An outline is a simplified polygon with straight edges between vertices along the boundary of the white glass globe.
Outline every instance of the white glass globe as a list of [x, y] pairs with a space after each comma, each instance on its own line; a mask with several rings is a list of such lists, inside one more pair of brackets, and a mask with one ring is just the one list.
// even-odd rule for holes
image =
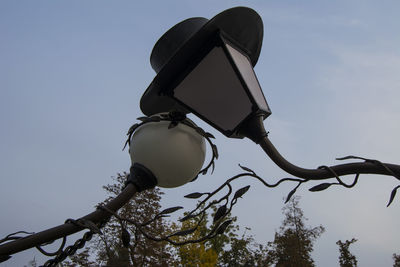
[[151, 171], [156, 178], [158, 186], [168, 188], [178, 187], [194, 179], [203, 166], [206, 152], [205, 138], [199, 134], [192, 128], [179, 122], [175, 128], [168, 129], [170, 121], [162, 121], [160, 122], [149, 122], [137, 128], [131, 138], [129, 153], [130, 153], [132, 164], [137, 163], [141, 164]]

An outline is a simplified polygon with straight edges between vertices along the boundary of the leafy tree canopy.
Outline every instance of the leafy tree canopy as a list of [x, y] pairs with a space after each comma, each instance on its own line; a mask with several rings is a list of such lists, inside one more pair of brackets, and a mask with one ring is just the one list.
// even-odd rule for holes
[[312, 227], [306, 226], [306, 221], [307, 219], [304, 215], [302, 210], [299, 206], [300, 197], [295, 196], [287, 203], [283, 209], [283, 213], [285, 217], [279, 230], [275, 235], [274, 241], [268, 243], [269, 249], [268, 253], [271, 260], [276, 266], [295, 267], [302, 267], [315, 266], [313, 259], [311, 257], [311, 253], [313, 250], [313, 245], [316, 240], [326, 229], [322, 226]]
[[339, 263], [341, 267], [356, 267], [357, 265], [357, 260], [355, 256], [349, 251], [349, 246], [357, 241], [357, 239], [353, 238], [349, 241], [350, 240], [345, 240], [347, 241], [343, 242], [340, 240], [335, 243], [339, 246], [340, 257], [339, 255]]

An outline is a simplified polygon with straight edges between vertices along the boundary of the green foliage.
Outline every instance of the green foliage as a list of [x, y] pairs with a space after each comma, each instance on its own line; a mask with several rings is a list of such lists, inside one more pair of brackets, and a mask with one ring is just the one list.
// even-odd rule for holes
[[94, 262], [89, 259], [90, 255], [89, 256], [90, 249], [89, 247], [85, 247], [81, 252], [76, 254], [72, 256], [70, 256], [71, 261], [67, 261], [61, 264], [61, 266], [68, 267], [90, 266], [95, 266], [95, 262]]
[[[179, 247], [178, 254], [179, 266], [269, 266], [266, 250], [263, 246], [256, 243], [253, 238], [245, 233], [241, 237], [237, 236], [240, 229], [236, 222], [237, 218], [227, 215], [222, 221], [233, 220], [226, 229], [223, 234], [218, 235], [212, 239], [197, 243], [192, 243]], [[214, 226], [213, 223], [216, 213], [222, 209], [214, 207], [211, 215], [206, 215], [199, 225], [197, 231], [190, 235], [183, 238], [194, 240], [206, 235]], [[186, 220], [179, 226], [174, 224], [174, 231], [193, 228], [199, 221], [198, 217], [192, 220]], [[176, 240], [182, 241], [183, 237], [175, 237]], [[248, 227], [246, 230], [250, 230]]]
[[357, 239], [353, 238], [349, 241], [350, 240], [345, 240], [347, 241], [343, 242], [340, 240], [335, 243], [339, 246], [340, 257], [339, 255], [339, 263], [341, 267], [356, 267], [357, 265], [357, 260], [355, 256], [349, 251], [349, 246], [357, 241]]
[[268, 254], [270, 261], [278, 266], [293, 267], [302, 267], [315, 266], [313, 259], [311, 258], [311, 254], [315, 240], [326, 230], [323, 226], [313, 227], [309, 227], [304, 224], [307, 219], [304, 215], [303, 212], [299, 206], [299, 201], [300, 197], [295, 196], [287, 203], [283, 209], [283, 213], [285, 218], [278, 232], [275, 233], [275, 237], [273, 242], [269, 242], [268, 245], [269, 249]]
[[[228, 225], [223, 234], [218, 235], [212, 239], [203, 242], [187, 244], [178, 248], [178, 258], [180, 266], [216, 266], [219, 259], [219, 255], [223, 253], [225, 248], [232, 238], [237, 236], [236, 233], [238, 226], [233, 224]], [[206, 213], [202, 221], [197, 217], [191, 220], [187, 220], [181, 223], [181, 225], [173, 224], [173, 231], [193, 228], [199, 223], [197, 231], [190, 235], [183, 237], [176, 237], [176, 240], [195, 240], [207, 235], [207, 234], [213, 226], [213, 219], [217, 210], [217, 208], [213, 208], [213, 214], [209, 217]], [[224, 218], [224, 221], [230, 219], [236, 222], [236, 218], [231, 218], [229, 215]]]
[[[271, 263], [268, 257], [266, 248], [260, 245], [255, 242], [253, 237], [245, 234], [243, 234], [240, 239], [235, 237], [231, 239], [230, 245], [229, 249], [224, 250], [219, 259], [219, 266], [246, 266], [250, 267], [255, 266], [269, 266]], [[250, 230], [247, 227], [246, 230]]]
[[[217, 262], [218, 257], [216, 252], [209, 246], [207, 246], [205, 242], [200, 242], [196, 243], [191, 243], [178, 247], [178, 257], [179, 265], [182, 266], [196, 267], [199, 266], [215, 266]], [[191, 234], [184, 237], [177, 237], [174, 239], [179, 240], [186, 239], [196, 240], [200, 238], [207, 232], [205, 219], [203, 223], [202, 221], [199, 226], [198, 231], [196, 231]], [[180, 230], [189, 229], [195, 227], [199, 221], [197, 220], [184, 221], [180, 227], [174, 226]]]
[[392, 255], [394, 262], [393, 267], [400, 267], [400, 254], [393, 254], [393, 257]]

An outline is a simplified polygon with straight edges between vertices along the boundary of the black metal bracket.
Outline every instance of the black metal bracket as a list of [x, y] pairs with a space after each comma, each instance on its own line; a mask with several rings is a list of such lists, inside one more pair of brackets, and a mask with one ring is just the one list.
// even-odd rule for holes
[[265, 129], [263, 123], [264, 118], [264, 114], [256, 114], [247, 119], [239, 126], [239, 130], [237, 132], [238, 136], [250, 138], [249, 139], [258, 144], [261, 142], [263, 138], [268, 136], [268, 133]]
[[157, 184], [157, 180], [153, 173], [147, 168], [141, 164], [137, 163], [135, 163], [131, 166], [130, 171], [130, 173], [127, 178], [126, 185], [130, 183], [132, 183], [136, 188], [138, 192], [155, 187]]

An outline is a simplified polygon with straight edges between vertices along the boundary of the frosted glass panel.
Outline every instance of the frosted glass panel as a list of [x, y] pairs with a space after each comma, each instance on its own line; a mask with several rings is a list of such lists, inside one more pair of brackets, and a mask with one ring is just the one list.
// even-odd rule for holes
[[224, 130], [232, 130], [250, 114], [252, 110], [252, 104], [242, 85], [225, 54], [222, 47], [215, 47], [204, 58], [182, 81], [174, 90], [174, 96], [220, 128]]
[[240, 52], [228, 44], [225, 44], [228, 50], [235, 62], [243, 78], [255, 100], [259, 108], [266, 111], [269, 111], [269, 108], [255, 74], [252, 66], [248, 58]]

